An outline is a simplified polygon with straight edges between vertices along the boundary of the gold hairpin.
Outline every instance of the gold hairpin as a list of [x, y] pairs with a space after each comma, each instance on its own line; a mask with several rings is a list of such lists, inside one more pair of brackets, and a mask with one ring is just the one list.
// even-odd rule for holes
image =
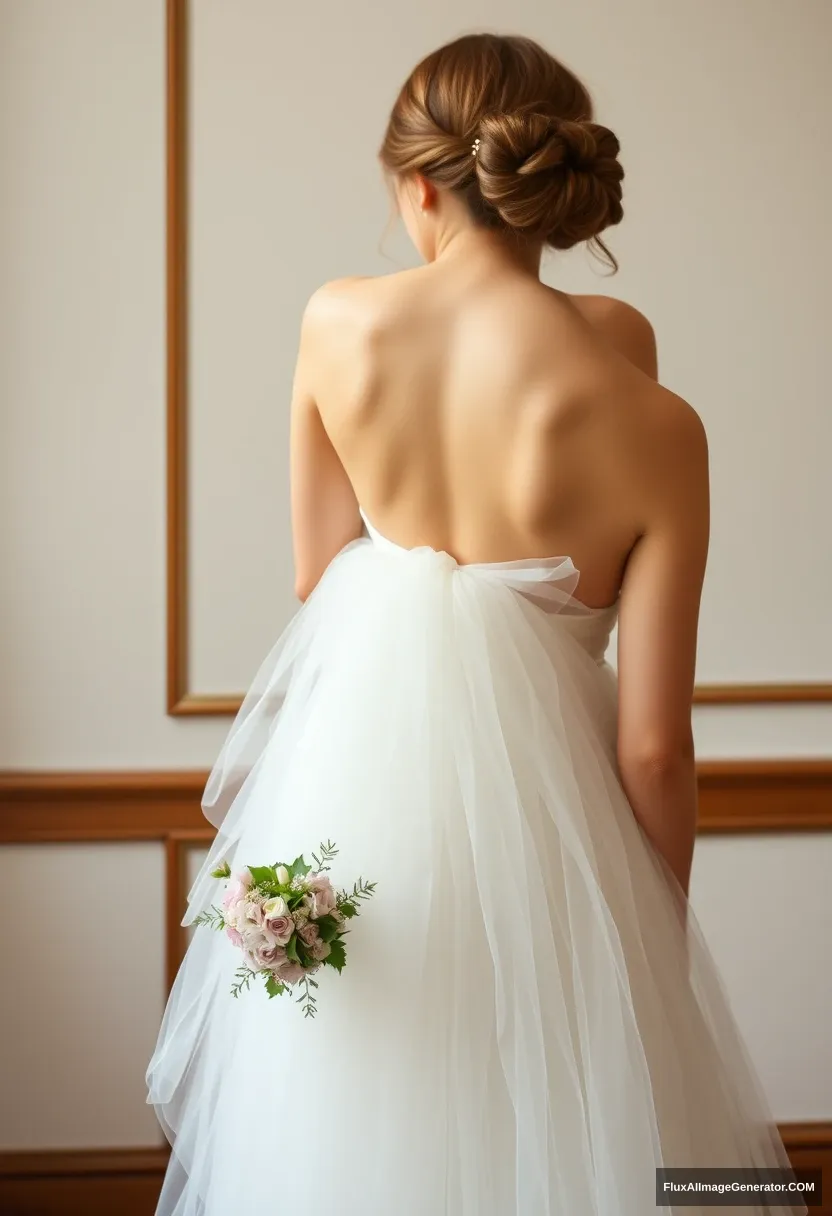
[[471, 146], [471, 152], [472, 156], [476, 157], [478, 153], [480, 144], [481, 142], [480, 138], [475, 138]]

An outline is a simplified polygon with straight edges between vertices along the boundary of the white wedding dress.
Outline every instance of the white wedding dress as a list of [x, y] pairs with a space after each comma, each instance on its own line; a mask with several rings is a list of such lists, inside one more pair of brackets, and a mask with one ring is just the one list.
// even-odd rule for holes
[[[235, 1001], [228, 993], [240, 954], [222, 933], [198, 927], [172, 991], [148, 1074], [149, 1094], [174, 1149], [157, 1212], [162, 1216], [226, 1216], [310, 1211], [362, 1216], [640, 1216], [653, 1211], [712, 1213], [736, 1208], [655, 1207], [656, 1166], [788, 1166], [787, 1158], [693, 913], [684, 922], [682, 890], [634, 818], [616, 772], [616, 676], [603, 659], [617, 609], [588, 610], [574, 597], [579, 575], [569, 558], [465, 566], [427, 546], [405, 551], [368, 525], [369, 534], [342, 550], [263, 664], [209, 778], [203, 808], [219, 833], [190, 896], [186, 924], [223, 893], [209, 871], [226, 857], [234, 868], [292, 858], [331, 838], [341, 849], [331, 869], [335, 885], [350, 885], [359, 875], [377, 881], [377, 893], [353, 923], [344, 973], [322, 969], [315, 1019], [286, 996], [269, 1001], [261, 983]], [[805, 1213], [805, 1204], [781, 1202], [743, 1212]]]

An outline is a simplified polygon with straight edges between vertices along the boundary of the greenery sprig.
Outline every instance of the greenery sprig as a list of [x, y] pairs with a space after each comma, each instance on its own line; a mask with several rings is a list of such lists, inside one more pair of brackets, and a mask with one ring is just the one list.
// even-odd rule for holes
[[[295, 929], [284, 943], [285, 959], [303, 969], [303, 976], [291, 981], [281, 979], [279, 967], [254, 969], [249, 965], [242, 966], [236, 971], [231, 993], [236, 999], [259, 977], [263, 978], [268, 999], [288, 993], [297, 983], [299, 991], [295, 1001], [302, 1006], [304, 1017], [314, 1017], [316, 1013], [316, 991], [319, 986], [314, 974], [323, 966], [329, 966], [340, 973], [346, 964], [346, 922], [359, 915], [361, 903], [374, 895], [377, 883], [358, 878], [351, 889], [335, 890], [327, 878], [321, 890], [312, 885], [315, 877], [307, 881], [313, 867], [318, 875], [330, 870], [330, 863], [340, 851], [331, 840], [321, 843], [317, 852], [311, 852], [312, 866], [300, 854], [291, 864], [277, 863], [265, 866], [250, 866], [247, 871], [237, 877], [241, 887], [240, 901], [250, 901], [253, 907], [261, 907], [269, 900], [282, 900], [282, 906], [295, 921]], [[244, 921], [235, 920], [234, 908], [227, 911], [213, 905], [195, 917], [194, 923], [217, 930], [228, 929], [232, 939], [241, 944], [240, 931], [247, 933], [249, 910], [235, 914]], [[335, 904], [333, 911], [316, 916], [310, 900], [310, 891], [320, 898], [320, 890], [328, 891]], [[232, 878], [231, 867], [226, 860], [210, 872], [214, 878], [227, 881]], [[299, 932], [308, 924], [314, 924], [317, 930], [315, 944], [306, 945]], [[318, 939], [329, 947], [327, 955], [323, 960], [316, 956]]]

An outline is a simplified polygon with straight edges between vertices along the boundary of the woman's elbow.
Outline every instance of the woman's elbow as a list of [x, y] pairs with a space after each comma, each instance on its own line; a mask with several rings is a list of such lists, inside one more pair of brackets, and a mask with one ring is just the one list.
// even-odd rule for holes
[[300, 574], [296, 574], [294, 585], [295, 594], [298, 600], [303, 604], [308, 599], [315, 587], [316, 581], [309, 577]]
[[694, 744], [692, 735], [681, 739], [656, 741], [641, 746], [619, 743], [618, 752], [618, 762], [620, 771], [623, 776], [638, 784], [661, 785], [675, 780], [695, 768]]

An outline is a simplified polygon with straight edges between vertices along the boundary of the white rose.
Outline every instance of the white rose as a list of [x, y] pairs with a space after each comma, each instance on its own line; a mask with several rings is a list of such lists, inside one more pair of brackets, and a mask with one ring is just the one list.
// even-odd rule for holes
[[276, 874], [279, 885], [287, 885], [290, 879], [289, 872], [286, 866], [282, 865], [277, 867]]
[[253, 952], [263, 946], [275, 944], [272, 937], [261, 928], [246, 921], [241, 925], [239, 930], [244, 941], [246, 950]]
[[295, 930], [295, 924], [286, 902], [280, 897], [276, 897], [267, 901], [263, 906], [263, 928], [281, 947], [287, 944]]
[[241, 931], [252, 923], [247, 918], [247, 902], [244, 897], [225, 910], [224, 917], [225, 923]]

